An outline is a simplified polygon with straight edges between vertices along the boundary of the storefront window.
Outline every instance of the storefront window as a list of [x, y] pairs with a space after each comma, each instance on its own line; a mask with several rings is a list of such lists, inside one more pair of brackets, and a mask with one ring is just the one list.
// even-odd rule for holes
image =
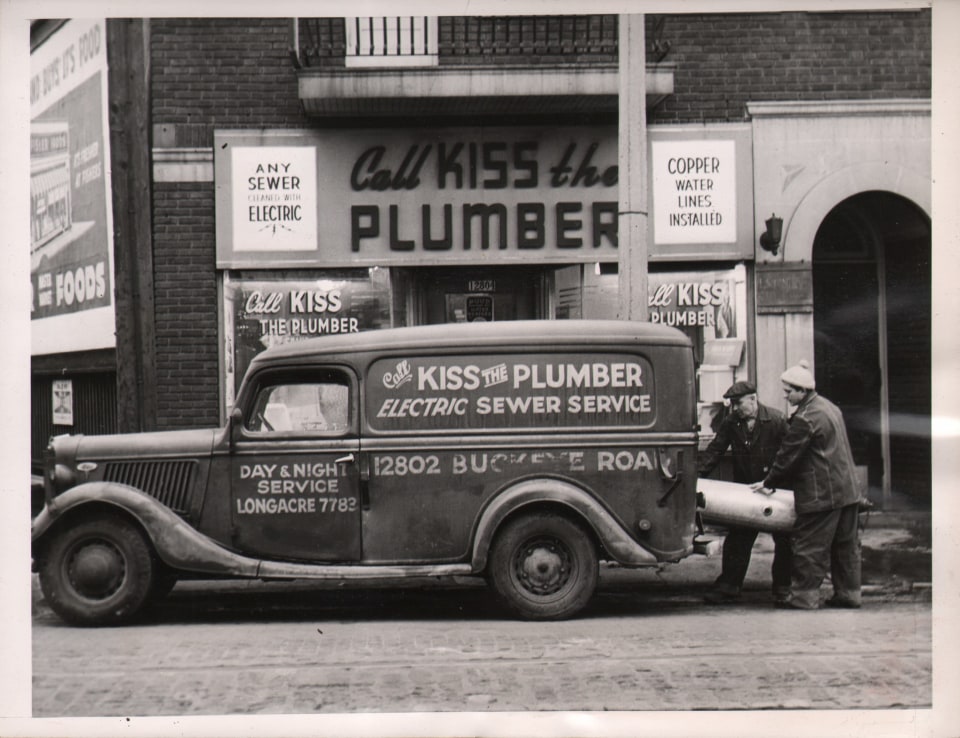
[[[675, 327], [688, 335], [693, 341], [698, 380], [697, 388], [701, 427], [707, 435], [715, 424], [723, 403], [723, 393], [735, 381], [747, 378], [747, 334], [748, 322], [745, 267], [741, 264], [729, 269], [658, 271], [649, 274], [648, 291], [649, 318], [651, 322]], [[618, 275], [614, 263], [594, 267], [578, 265], [557, 271], [557, 318], [612, 319], [618, 317]]]
[[358, 332], [391, 326], [391, 292], [388, 270], [375, 268], [351, 270], [244, 272], [225, 272], [224, 277], [224, 338], [223, 355], [225, 412], [232, 408], [237, 389], [253, 357], [270, 346], [326, 335]]

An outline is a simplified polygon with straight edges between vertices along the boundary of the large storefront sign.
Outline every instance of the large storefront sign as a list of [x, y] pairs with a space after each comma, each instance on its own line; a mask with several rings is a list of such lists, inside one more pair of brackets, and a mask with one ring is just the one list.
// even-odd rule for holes
[[[618, 260], [618, 167], [617, 132], [614, 126], [533, 128], [535, 127], [290, 131], [220, 131], [215, 134], [215, 175], [217, 183], [217, 262], [219, 268], [238, 268], [453, 265], [610, 262]], [[667, 230], [654, 243], [650, 259], [752, 258], [749, 140], [741, 130], [665, 130], [650, 128], [653, 161], [662, 164], [670, 180], [651, 174], [656, 203], [670, 202], [661, 216]]]
[[30, 159], [31, 306], [33, 354], [42, 354], [113, 347], [115, 339], [113, 304], [113, 265], [107, 121], [107, 77], [105, 20], [71, 20], [31, 55], [30, 100], [31, 104]]
[[352, 333], [390, 326], [390, 294], [389, 280], [385, 270], [373, 269], [367, 271], [312, 277], [306, 273], [276, 273], [248, 278], [226, 279], [224, 283], [224, 334], [225, 401], [228, 408], [233, 405], [236, 390], [254, 356], [272, 346], [325, 335]]

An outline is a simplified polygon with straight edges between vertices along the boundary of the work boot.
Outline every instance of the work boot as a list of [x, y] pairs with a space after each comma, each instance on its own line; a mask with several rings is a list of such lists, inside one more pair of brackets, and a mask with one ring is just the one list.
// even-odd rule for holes
[[739, 589], [722, 583], [717, 583], [714, 587], [704, 595], [704, 601], [710, 604], [730, 604], [739, 601], [741, 594]]
[[781, 587], [774, 586], [773, 591], [773, 598], [775, 606], [779, 607], [788, 603], [790, 598], [790, 590], [789, 586]]
[[862, 606], [860, 603], [834, 595], [824, 602], [824, 607], [844, 609], [858, 609]]

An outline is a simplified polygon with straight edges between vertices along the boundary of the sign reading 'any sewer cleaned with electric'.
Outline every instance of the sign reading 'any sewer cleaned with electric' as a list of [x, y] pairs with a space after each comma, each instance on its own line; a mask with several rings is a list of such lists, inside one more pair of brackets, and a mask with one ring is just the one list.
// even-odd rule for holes
[[560, 355], [530, 354], [511, 356], [414, 357], [379, 361], [371, 368], [366, 407], [369, 421], [374, 428], [393, 431], [433, 429], [461, 430], [539, 428], [560, 430], [587, 426], [646, 427], [655, 421], [653, 377], [650, 365], [644, 358], [632, 355], [600, 354], [571, 362]]

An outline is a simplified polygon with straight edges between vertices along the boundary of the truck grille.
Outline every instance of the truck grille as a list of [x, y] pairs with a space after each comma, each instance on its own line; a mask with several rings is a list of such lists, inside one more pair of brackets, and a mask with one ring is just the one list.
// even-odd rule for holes
[[189, 494], [192, 487], [196, 466], [196, 461], [172, 461], [130, 462], [115, 462], [106, 464], [104, 476], [105, 481], [120, 483], [134, 487], [153, 497], [177, 513], [188, 513]]

